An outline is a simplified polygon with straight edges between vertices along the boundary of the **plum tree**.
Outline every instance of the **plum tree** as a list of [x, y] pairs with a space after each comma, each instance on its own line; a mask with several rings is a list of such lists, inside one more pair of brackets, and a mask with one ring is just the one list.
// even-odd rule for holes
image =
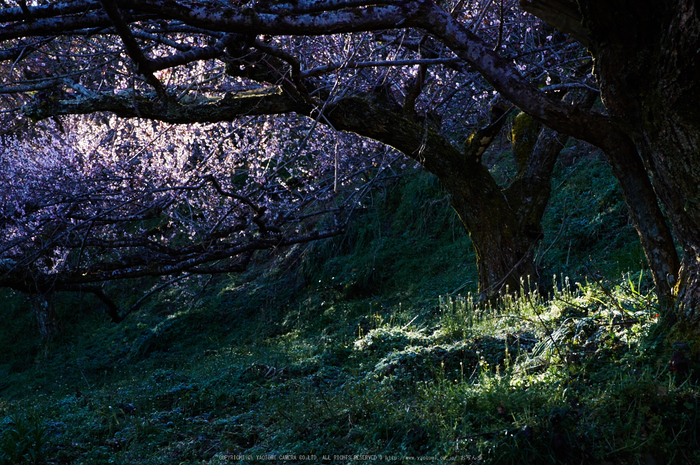
[[[300, 115], [311, 119], [314, 130], [322, 126], [379, 141], [416, 160], [439, 179], [471, 237], [477, 254], [480, 290], [485, 296], [507, 286], [518, 288], [521, 277], [537, 274], [532, 253], [541, 234], [540, 219], [549, 195], [549, 176], [564, 135], [585, 140], [603, 149], [619, 181], [646, 254], [663, 304], [672, 302], [670, 283], [678, 276], [679, 262], [671, 236], [641, 156], [632, 126], [604, 113], [589, 110], [598, 89], [589, 76], [591, 58], [580, 43], [594, 44], [595, 14], [587, 30], [561, 21], [555, 24], [571, 37], [538, 23], [509, 0], [435, 3], [429, 0], [246, 2], [130, 0], [80, 1], [27, 5], [21, 1], [0, 11], [2, 52], [7, 77], [0, 91], [25, 115], [36, 120], [72, 115], [108, 112], [121, 117], [181, 124], [232, 122], [263, 115]], [[494, 98], [495, 93], [550, 129], [543, 130], [532, 153], [509, 186], [498, 186], [480, 159], [512, 108]], [[685, 289], [699, 278], [689, 265], [680, 277]], [[576, 4], [564, 0], [550, 3], [566, 6], [569, 17], [579, 11]], [[695, 12], [690, 6], [682, 26], [695, 24]], [[648, 21], [667, 21], [663, 15]], [[604, 94], [609, 81], [601, 81]]]

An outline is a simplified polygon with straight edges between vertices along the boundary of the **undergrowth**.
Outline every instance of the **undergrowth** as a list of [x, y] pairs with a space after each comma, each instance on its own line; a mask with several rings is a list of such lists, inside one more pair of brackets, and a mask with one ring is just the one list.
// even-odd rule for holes
[[[532, 292], [480, 304], [472, 295], [476, 278], [469, 241], [434, 181], [422, 174], [409, 177], [374, 201], [347, 236], [323, 243], [289, 250], [271, 266], [261, 264], [245, 276], [191, 277], [159, 295], [120, 325], [108, 324], [97, 301], [85, 296], [55, 295], [59, 332], [49, 341], [40, 341], [21, 294], [3, 292], [3, 318], [14, 323], [0, 331], [4, 351], [0, 364], [0, 464], [89, 464], [378, 463], [619, 464], [700, 463], [698, 440], [698, 395], [696, 367], [674, 371], [668, 365], [674, 349], [655, 336], [658, 314], [648, 272], [632, 271], [639, 264], [633, 231], [594, 230], [601, 238], [615, 233], [617, 248], [593, 248], [590, 259], [582, 250], [580, 220], [586, 211], [627, 221], [619, 209], [619, 192], [605, 190], [600, 209], [563, 207], [561, 196], [598, 206], [584, 187], [596, 161], [585, 166], [557, 168], [558, 197], [545, 223], [547, 234], [540, 256], [557, 258], [544, 268], [570, 270], [570, 279], [557, 274], [545, 295]], [[606, 255], [616, 256], [614, 265], [604, 260]]]
[[[112, 374], [83, 376], [79, 361], [64, 365], [65, 376], [43, 392], [2, 401], [3, 420], [0, 438], [0, 463], [351, 463], [350, 456], [382, 457], [384, 463], [416, 463], [420, 457], [438, 463], [648, 463], [697, 462], [697, 390], [694, 373], [674, 373], [648, 335], [657, 318], [653, 297], [635, 287], [639, 280], [630, 276], [620, 285], [603, 290], [598, 284], [556, 285], [549, 299], [533, 293], [518, 297], [508, 296], [489, 306], [478, 305], [471, 297], [441, 296], [427, 314], [387, 308], [361, 322], [353, 329], [334, 333], [307, 331], [315, 322], [299, 320], [290, 332], [261, 338], [253, 344], [237, 342], [237, 336], [221, 334], [218, 341], [189, 341], [188, 350], [160, 344], [130, 360], [131, 347], [142, 344], [139, 336], [129, 341], [108, 360]], [[195, 308], [164, 319], [171, 322], [163, 331], [174, 341], [178, 334], [228, 322], [222, 315], [203, 315]], [[50, 354], [41, 364], [53, 364]]]

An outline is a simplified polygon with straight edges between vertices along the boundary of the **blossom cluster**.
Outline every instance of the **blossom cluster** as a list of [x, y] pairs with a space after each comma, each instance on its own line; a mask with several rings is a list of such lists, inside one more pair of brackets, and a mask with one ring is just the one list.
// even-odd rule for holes
[[339, 134], [300, 117], [259, 117], [226, 124], [173, 125], [144, 120], [125, 120], [102, 114], [62, 119], [61, 124], [41, 123], [25, 134], [3, 137], [0, 153], [0, 255], [0, 284], [29, 290], [68, 287], [86, 283], [150, 275], [236, 271], [253, 252], [342, 232], [349, 211], [360, 206], [368, 189], [396, 173], [392, 167], [403, 157], [377, 144], [346, 134]]

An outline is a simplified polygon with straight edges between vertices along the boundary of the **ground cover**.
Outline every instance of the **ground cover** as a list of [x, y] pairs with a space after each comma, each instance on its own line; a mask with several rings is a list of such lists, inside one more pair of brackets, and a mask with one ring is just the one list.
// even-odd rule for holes
[[612, 176], [599, 156], [570, 146], [557, 169], [554, 194], [539, 255], [544, 275], [551, 276], [542, 290], [479, 305], [473, 297], [476, 275], [468, 240], [435, 181], [421, 172], [409, 173], [365, 205], [351, 231], [342, 238], [286, 251], [271, 265], [255, 267], [247, 276], [193, 277], [160, 294], [118, 326], [107, 322], [97, 301], [85, 296], [57, 296], [59, 331], [50, 341], [40, 341], [25, 296], [4, 292], [1, 310], [7, 324], [0, 332], [0, 463], [76, 464], [373, 463], [700, 463], [697, 429], [698, 386], [693, 361], [685, 359], [696, 341], [667, 341], [660, 337], [656, 304], [638, 243]]

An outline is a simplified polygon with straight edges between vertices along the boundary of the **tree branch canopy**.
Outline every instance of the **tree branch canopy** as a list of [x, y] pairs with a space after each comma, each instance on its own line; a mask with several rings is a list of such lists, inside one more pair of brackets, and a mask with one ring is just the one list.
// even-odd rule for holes
[[[549, 127], [602, 147], [601, 139], [610, 126], [607, 118], [581, 111], [549, 97], [535, 87], [513, 67], [512, 62], [495, 52], [480, 38], [448, 13], [429, 0], [387, 0], [379, 4], [370, 2], [301, 1], [293, 7], [287, 4], [221, 8], [220, 4], [199, 3], [191, 6], [183, 2], [147, 0], [141, 1], [120, 0], [115, 3], [136, 21], [150, 17], [178, 21], [208, 31], [223, 31], [235, 34], [259, 34], [308, 36], [412, 27], [424, 28], [441, 40], [458, 56], [475, 67], [505, 98]], [[56, 8], [52, 10], [35, 6], [42, 19], [29, 23], [20, 22], [6, 26], [0, 34], [0, 40], [41, 35], [69, 33], [78, 29], [102, 28], [108, 25], [94, 2], [84, 2], [83, 7], [88, 14], [75, 14], [75, 8]], [[54, 16], [65, 11], [71, 12], [66, 16]]]
[[[496, 289], [507, 280], [517, 286], [519, 277], [535, 271], [532, 261], [533, 238], [519, 230], [516, 211], [480, 159], [504, 121], [486, 122], [484, 110], [497, 94], [547, 127], [603, 148], [620, 177], [624, 191], [633, 196], [643, 192], [644, 206], [632, 215], [639, 219], [658, 206], [630, 138], [608, 116], [562, 100], [562, 89], [590, 86], [590, 54], [561, 34], [544, 33], [536, 19], [515, 8], [490, 9], [491, 1], [439, 5], [431, 0], [323, 0], [224, 2], [216, 0], [81, 0], [0, 9], [0, 42], [13, 52], [4, 54], [5, 83], [0, 92], [10, 115], [18, 109], [32, 120], [62, 122], [63, 115], [105, 115], [187, 125], [243, 123], [226, 136], [247, 149], [248, 158], [218, 173], [232, 192], [241, 187], [255, 191], [244, 196], [267, 208], [281, 201], [280, 218], [290, 218], [306, 207], [328, 203], [330, 184], [334, 193], [359, 170], [349, 155], [351, 134], [377, 141], [404, 153], [440, 178], [477, 248], [485, 289]], [[212, 145], [207, 137], [182, 135], [190, 152], [165, 163], [191, 167], [184, 186], [207, 173], [214, 158], [224, 164], [238, 150], [202, 152], [200, 145]], [[573, 38], [587, 43], [576, 2], [567, 0], [521, 2], [533, 11], [548, 17]], [[189, 258], [165, 264], [155, 272], [170, 273], [205, 269], [206, 260], [219, 261], [219, 252], [207, 249], [205, 262], [191, 262]], [[151, 141], [135, 155], [127, 143], [115, 157], [136, 161], [162, 143], [164, 152], [177, 153], [175, 146], [145, 131]], [[247, 213], [218, 211], [221, 224], [209, 225], [213, 230], [235, 234], [236, 214], [248, 218], [246, 225], [257, 224], [249, 205], [241, 207]], [[284, 121], [293, 137], [279, 139], [276, 124], [263, 123], [251, 135], [240, 129], [251, 121], [272, 121], [273, 117]], [[108, 242], [68, 240], [71, 249], [117, 245], [119, 236], [112, 231]], [[248, 253], [246, 247], [272, 247], [266, 238], [229, 243], [238, 253]], [[181, 199], [189, 214], [171, 210], [170, 215], [189, 226], [203, 220]], [[31, 59], [23, 58], [23, 70], [6, 61], [17, 58], [21, 46], [32, 47]], [[318, 141], [319, 127], [338, 138], [332, 149]], [[43, 210], [20, 202], [7, 217]], [[57, 221], [57, 211], [35, 220], [43, 227]], [[114, 128], [109, 126], [99, 144], [112, 146]], [[142, 238], [139, 247], [160, 253], [152, 243]], [[654, 214], [650, 228], [665, 228]], [[320, 169], [309, 162], [321, 159], [328, 163]], [[498, 241], [489, 236], [489, 231], [500, 231]], [[376, 159], [361, 166], [383, 166]], [[341, 159], [348, 174], [341, 180]], [[350, 193], [341, 204], [356, 202]], [[311, 237], [299, 229], [293, 237]], [[625, 170], [637, 173], [634, 177], [622, 177]], [[48, 259], [46, 269], [61, 261]], [[172, 179], [162, 179], [163, 185], [172, 186]]]

